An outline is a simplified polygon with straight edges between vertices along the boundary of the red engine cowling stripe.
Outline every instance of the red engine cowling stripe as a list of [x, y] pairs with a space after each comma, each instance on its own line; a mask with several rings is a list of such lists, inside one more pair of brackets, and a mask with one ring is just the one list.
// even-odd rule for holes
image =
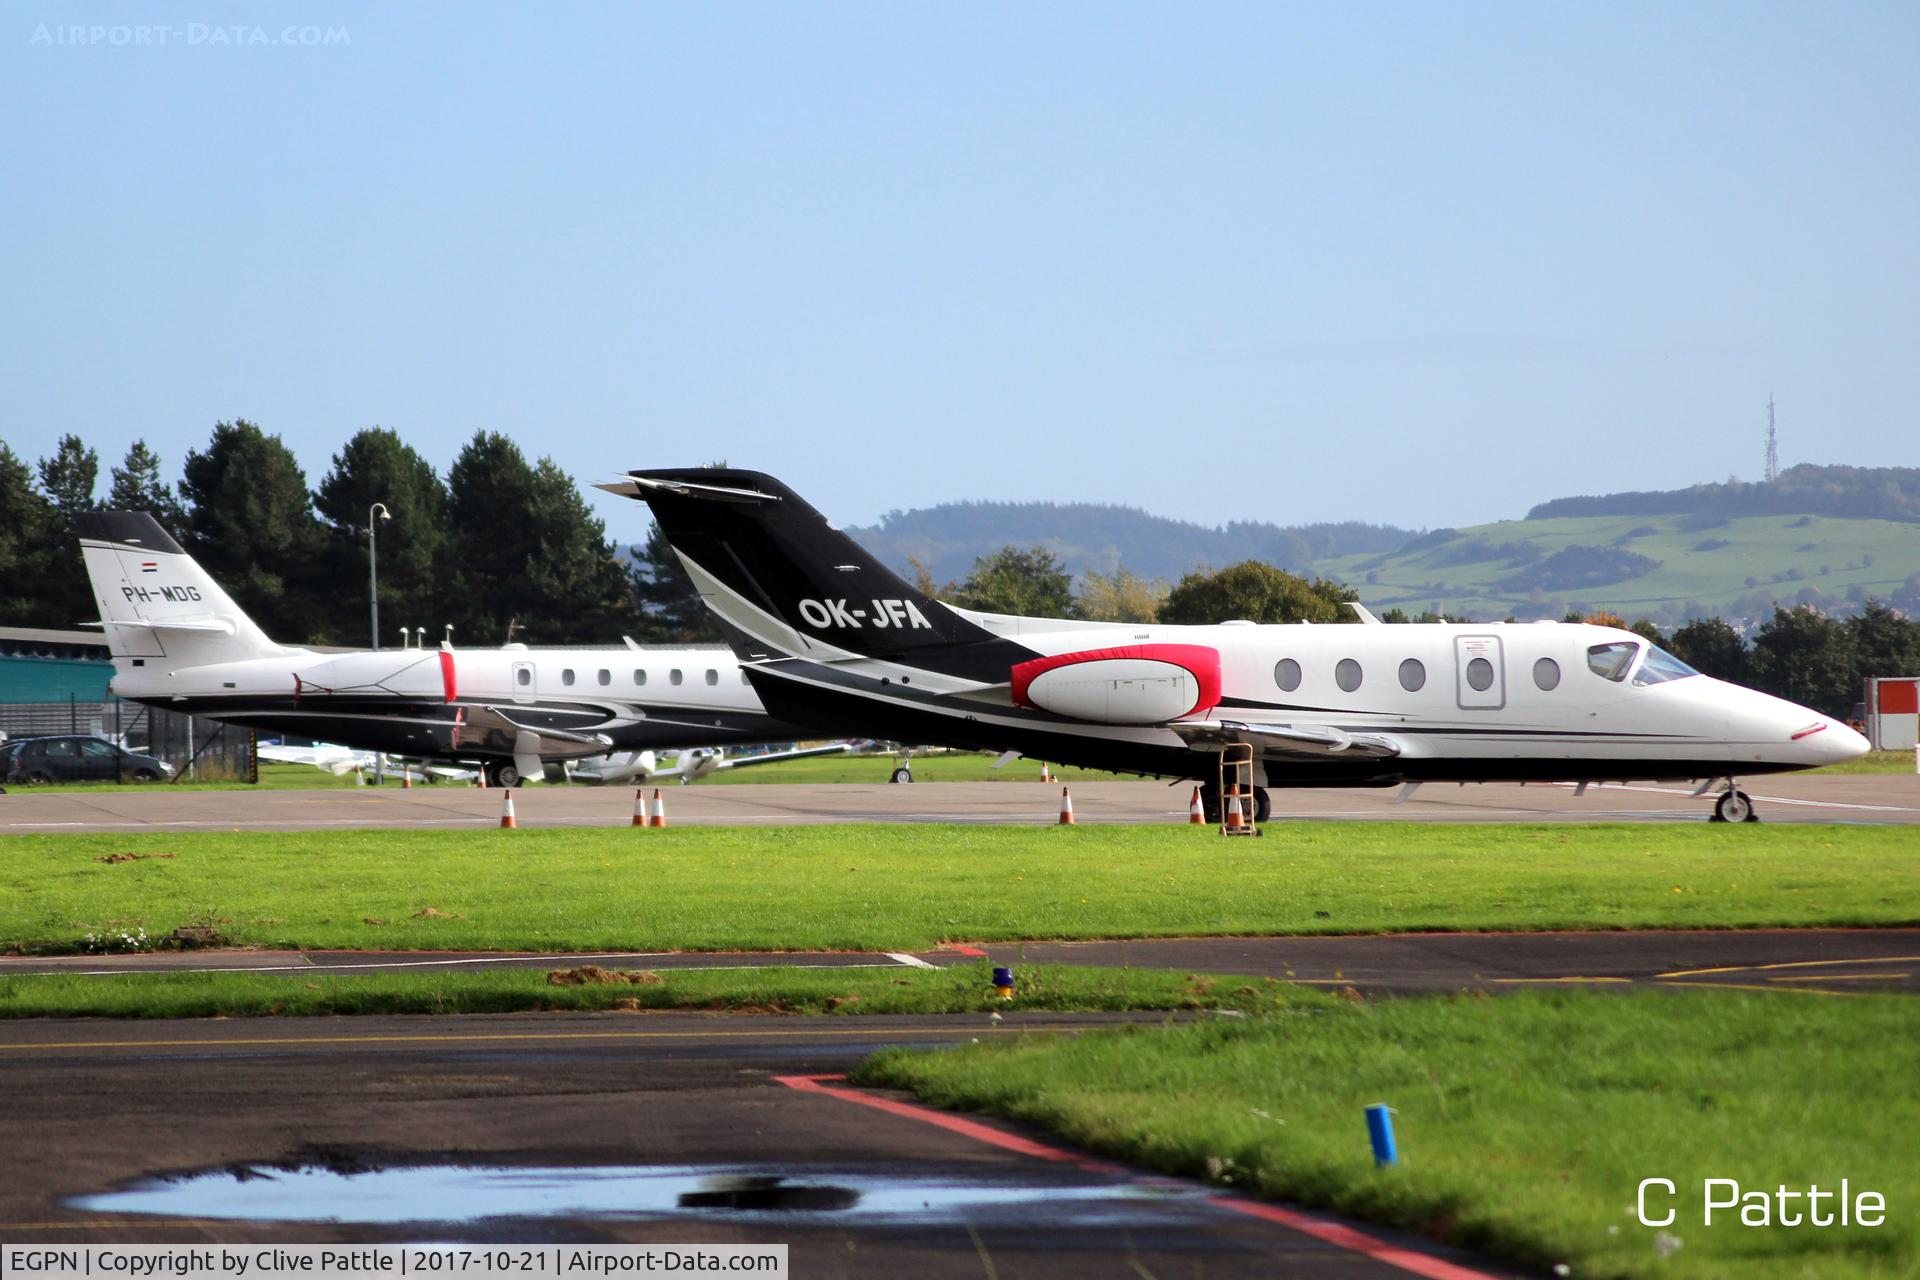
[[1101, 660], [1132, 659], [1166, 662], [1186, 669], [1195, 679], [1198, 689], [1197, 701], [1187, 714], [1203, 714], [1219, 704], [1222, 693], [1220, 658], [1217, 650], [1206, 646], [1182, 644], [1144, 644], [1074, 652], [1037, 658], [1015, 665], [1011, 673], [1011, 697], [1015, 705], [1033, 707], [1027, 695], [1030, 684], [1043, 673], [1063, 667]]

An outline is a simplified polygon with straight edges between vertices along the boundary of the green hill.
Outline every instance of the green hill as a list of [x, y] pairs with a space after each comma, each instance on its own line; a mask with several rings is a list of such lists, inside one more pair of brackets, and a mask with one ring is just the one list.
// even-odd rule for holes
[[1314, 571], [1349, 583], [1375, 612], [1396, 606], [1413, 613], [1432, 608], [1477, 617], [1556, 617], [1568, 610], [1604, 610], [1670, 625], [1691, 616], [1748, 617], [1768, 613], [1773, 603], [1810, 602], [1837, 609], [1872, 597], [1904, 600], [1920, 588], [1920, 524], [1882, 519], [1854, 519], [1798, 514], [1724, 518], [1687, 514], [1588, 516], [1517, 520], [1431, 533], [1392, 553], [1344, 556], [1316, 561]]

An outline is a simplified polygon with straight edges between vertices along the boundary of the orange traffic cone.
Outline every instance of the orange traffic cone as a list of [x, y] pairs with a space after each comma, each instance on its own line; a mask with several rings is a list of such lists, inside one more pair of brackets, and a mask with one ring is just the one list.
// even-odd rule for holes
[[1190, 825], [1205, 825], [1205, 819], [1200, 786], [1194, 786], [1188, 813], [1188, 820]]
[[658, 828], [665, 828], [667, 824], [662, 793], [659, 788], [655, 788], [652, 803], [652, 810], [649, 825]]
[[1234, 785], [1230, 790], [1225, 815], [1225, 828], [1229, 831], [1237, 831], [1243, 829], [1245, 825], [1238, 786]]
[[644, 794], [644, 789], [636, 788], [632, 816], [631, 825], [635, 827], [646, 827], [648, 823], [648, 809]]
[[503, 791], [503, 804], [499, 827], [505, 829], [517, 828], [517, 824], [511, 790], [507, 789]]
[[402, 769], [402, 789], [411, 789], [412, 785], [410, 768], [403, 764]]
[[1050, 774], [1049, 767], [1044, 761], [1041, 768], [1040, 780], [1044, 783], [1050, 782], [1053, 780]]
[[1075, 825], [1075, 819], [1069, 789], [1063, 785], [1058, 821], [1058, 825]]

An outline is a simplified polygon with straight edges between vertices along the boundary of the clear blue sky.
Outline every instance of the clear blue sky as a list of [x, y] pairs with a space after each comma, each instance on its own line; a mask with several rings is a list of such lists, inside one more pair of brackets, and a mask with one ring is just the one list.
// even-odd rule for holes
[[[75, 431], [113, 460], [144, 435], [173, 470], [219, 419], [245, 415], [290, 441], [315, 484], [341, 441], [366, 424], [396, 427], [442, 469], [476, 428], [504, 431], [587, 482], [630, 467], [726, 460], [779, 473], [838, 522], [964, 497], [1114, 500], [1185, 518], [1474, 523], [1559, 495], [1758, 476], [1767, 392], [1779, 397], [1783, 460], [1920, 466], [1920, 5], [1888, 4], [632, 5], [74, 4], [22, 0], [0, 22], [5, 142], [0, 151], [0, 437], [30, 458]], [[65, 30], [80, 21], [168, 28], [144, 45]], [[603, 500], [612, 533], [630, 540], [646, 523], [634, 504]], [[302, 24], [345, 32], [345, 42], [301, 45]]]

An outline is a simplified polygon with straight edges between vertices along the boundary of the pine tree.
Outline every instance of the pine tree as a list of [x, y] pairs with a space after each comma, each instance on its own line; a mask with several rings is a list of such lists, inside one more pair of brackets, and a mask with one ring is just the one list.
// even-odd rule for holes
[[57, 512], [36, 486], [28, 466], [0, 441], [0, 565], [8, 566], [6, 590], [0, 590], [0, 625], [58, 628], [69, 628], [86, 619], [70, 616], [57, 595], [48, 592], [53, 558], [51, 552], [57, 543], [69, 542]]
[[345, 620], [324, 589], [322, 528], [314, 516], [303, 472], [283, 440], [244, 420], [216, 424], [206, 452], [188, 452], [182, 491], [187, 501], [191, 535], [188, 549], [270, 636], [290, 643], [324, 641], [338, 637]]
[[188, 534], [189, 524], [173, 485], [160, 480], [160, 460], [141, 439], [136, 439], [129, 448], [122, 466], [111, 469], [111, 486], [105, 505], [109, 510], [149, 512], [177, 540], [183, 540]]
[[634, 561], [629, 571], [630, 591], [638, 617], [634, 638], [648, 642], [676, 644], [719, 642], [721, 635], [718, 626], [663, 532], [656, 523], [650, 527], [646, 544], [629, 548]]
[[98, 454], [73, 434], [62, 435], [52, 456], [40, 459], [37, 466], [40, 487], [51, 507], [43, 541], [31, 553], [33, 591], [50, 626], [69, 629], [83, 622], [97, 620], [99, 613], [71, 518], [96, 508], [94, 493], [98, 475]]
[[[332, 459], [332, 466], [318, 488], [315, 507], [327, 523], [327, 554], [331, 593], [340, 601], [367, 600], [367, 524], [373, 504], [383, 504], [390, 518], [379, 520], [375, 542], [380, 600], [381, 646], [396, 645], [400, 627], [427, 628], [429, 641], [438, 641], [447, 622], [456, 624], [455, 640], [461, 639], [460, 621], [447, 611], [451, 600], [442, 572], [451, 536], [447, 524], [448, 493], [432, 465], [392, 430], [376, 427], [358, 431]], [[348, 623], [341, 627], [346, 643], [365, 644], [368, 638], [368, 610], [362, 608], [358, 628]]]

